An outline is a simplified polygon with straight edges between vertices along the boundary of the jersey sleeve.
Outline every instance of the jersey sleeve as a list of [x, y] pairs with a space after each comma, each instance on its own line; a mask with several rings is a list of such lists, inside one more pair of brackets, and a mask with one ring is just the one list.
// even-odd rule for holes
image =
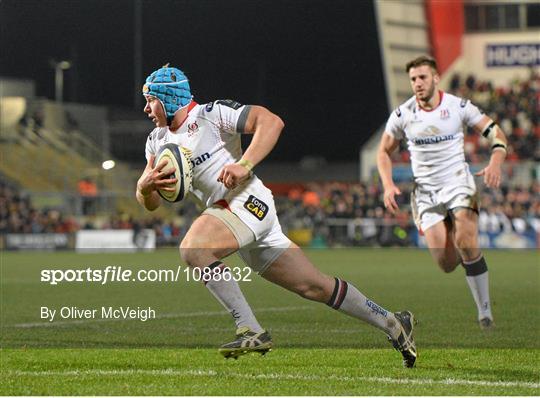
[[213, 106], [215, 114], [220, 130], [233, 134], [238, 133], [246, 133], [245, 129], [247, 120], [251, 107], [250, 105], [243, 105], [236, 101], [232, 100], [219, 100], [214, 102]]
[[462, 121], [470, 127], [472, 127], [477, 124], [482, 118], [483, 114], [478, 107], [474, 105], [471, 101], [466, 99], [461, 99], [460, 106], [462, 114]]
[[403, 128], [404, 116], [400, 109], [401, 108], [397, 108], [389, 117], [385, 127], [385, 133], [389, 134], [394, 138], [398, 140], [403, 139], [405, 135]]

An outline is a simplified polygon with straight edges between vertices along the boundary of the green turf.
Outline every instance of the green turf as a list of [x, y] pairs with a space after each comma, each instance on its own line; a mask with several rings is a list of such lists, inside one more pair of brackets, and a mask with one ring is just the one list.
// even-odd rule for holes
[[[272, 332], [276, 349], [265, 357], [256, 355], [225, 361], [214, 347], [232, 338], [233, 329], [231, 320], [200, 283], [182, 281], [165, 283], [115, 283], [104, 285], [84, 283], [74, 283], [51, 286], [38, 281], [43, 268], [103, 268], [107, 265], [121, 265], [135, 270], [142, 268], [175, 268], [178, 262], [176, 250], [133, 254], [1, 253], [1, 308], [0, 395], [96, 395], [445, 395], [538, 395], [540, 391], [540, 287], [538, 255], [536, 251], [490, 251], [485, 254], [490, 268], [493, 307], [497, 328], [491, 333], [482, 333], [476, 324], [476, 311], [461, 269], [447, 275], [439, 271], [425, 251], [398, 249], [318, 250], [307, 253], [324, 272], [343, 277], [381, 305], [392, 310], [411, 309], [420, 321], [416, 330], [419, 357], [416, 369], [402, 369], [399, 354], [393, 350], [379, 331], [319, 304], [306, 301], [252, 274], [253, 281], [241, 284], [261, 323]], [[39, 306], [93, 308], [104, 305], [153, 306], [159, 318], [147, 321], [94, 321], [74, 322], [67, 319], [44, 328], [39, 317]], [[229, 265], [242, 265], [236, 258], [230, 258]]]
[[[218, 358], [213, 349], [62, 349], [6, 350], [3, 354], [3, 367], [0, 394], [34, 395], [72, 395], [76, 394], [93, 395], [303, 395], [473, 395], [477, 394], [498, 395], [534, 395], [539, 391], [530, 381], [537, 379], [538, 355], [530, 350], [440, 349], [426, 349], [422, 354], [422, 365], [415, 369], [406, 369], [396, 366], [396, 357], [392, 351], [380, 349], [302, 349], [282, 348], [264, 357], [253, 355], [235, 361]], [[500, 380], [506, 380], [507, 387]]]

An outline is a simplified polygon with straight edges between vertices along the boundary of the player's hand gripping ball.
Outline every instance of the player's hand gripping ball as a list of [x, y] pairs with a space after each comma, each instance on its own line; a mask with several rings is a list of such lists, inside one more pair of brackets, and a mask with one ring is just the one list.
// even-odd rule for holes
[[154, 162], [154, 167], [164, 159], [168, 162], [164, 168], [165, 170], [174, 168], [175, 172], [166, 178], [175, 178], [178, 180], [174, 185], [174, 191], [158, 190], [159, 195], [168, 202], [178, 202], [183, 200], [186, 196], [191, 186], [193, 174], [191, 159], [191, 151], [184, 147], [171, 143], [162, 146], [159, 150]]

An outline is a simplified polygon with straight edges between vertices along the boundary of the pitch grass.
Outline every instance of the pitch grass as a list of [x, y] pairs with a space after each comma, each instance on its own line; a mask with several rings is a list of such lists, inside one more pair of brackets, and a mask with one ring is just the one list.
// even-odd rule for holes
[[[174, 268], [177, 263], [176, 251], [161, 251], [151, 254], [1, 253], [1, 304], [0, 395], [393, 395], [540, 395], [540, 289], [538, 253], [534, 251], [487, 251], [497, 329], [491, 333], [482, 333], [476, 324], [476, 312], [461, 269], [447, 275], [438, 271], [426, 252], [415, 250], [374, 250], [328, 250], [307, 252], [323, 272], [344, 277], [381, 305], [392, 310], [411, 309], [420, 320], [416, 330], [419, 358], [415, 369], [402, 369], [400, 354], [391, 349], [381, 332], [319, 304], [308, 302], [255, 276], [241, 285], [261, 321], [273, 334], [276, 349], [264, 357], [253, 355], [226, 361], [217, 354], [216, 346], [232, 338], [233, 330], [229, 317], [199, 283], [182, 280], [176, 283], [72, 284], [49, 286], [39, 281], [39, 270], [46, 268], [104, 268], [107, 264], [133, 268]], [[59, 307], [63, 305], [90, 308], [105, 305], [154, 306], [159, 318], [149, 321], [66, 321], [43, 328], [39, 316], [39, 306]], [[232, 266], [242, 264], [233, 258], [227, 262]]]
[[282, 348], [264, 357], [257, 355], [246, 356], [236, 361], [218, 358], [214, 349], [62, 349], [4, 350], [3, 355], [2, 383], [0, 394], [33, 395], [340, 395], [513, 395], [537, 395], [539, 383], [531, 383], [537, 376], [538, 356], [529, 350], [425, 349], [422, 353], [422, 365], [415, 369], [405, 369], [398, 366], [395, 354], [387, 349], [302, 349]]

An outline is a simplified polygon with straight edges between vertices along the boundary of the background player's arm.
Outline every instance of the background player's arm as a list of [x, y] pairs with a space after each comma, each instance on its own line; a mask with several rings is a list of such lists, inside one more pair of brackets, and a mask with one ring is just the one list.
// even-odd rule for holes
[[395, 195], [402, 194], [398, 187], [394, 183], [392, 177], [392, 165], [391, 154], [399, 147], [399, 141], [389, 134], [384, 132], [381, 139], [377, 154], [377, 165], [379, 173], [384, 190], [384, 203], [386, 208], [394, 214], [398, 209], [398, 206], [395, 200]]
[[244, 153], [241, 162], [225, 166], [219, 176], [218, 181], [222, 182], [229, 189], [233, 188], [250, 176], [250, 172], [252, 168], [263, 160], [271, 151], [277, 142], [283, 128], [284, 124], [280, 117], [274, 114], [264, 107], [258, 106], [251, 106], [245, 127], [245, 133], [254, 135], [250, 144]]
[[158, 189], [174, 191], [174, 187], [168, 187], [169, 184], [173, 184], [178, 180], [175, 178], [171, 179], [165, 178], [174, 172], [174, 169], [163, 170], [167, 162], [164, 160], [154, 167], [153, 165], [155, 156], [151, 155], [143, 172], [137, 183], [136, 197], [138, 202], [145, 208], [150, 211], [157, 209], [161, 203], [161, 199], [157, 191]]
[[[492, 128], [493, 130], [489, 139], [491, 143], [497, 143], [504, 146], [497, 146], [492, 149], [490, 160], [487, 166], [475, 174], [484, 177], [484, 181], [487, 186], [491, 188], [495, 188], [499, 187], [502, 177], [502, 172], [501, 168], [506, 156], [506, 150], [507, 140], [505, 134], [496, 123]], [[485, 115], [484, 115], [478, 123], [474, 125], [474, 128], [477, 132], [482, 133], [493, 123], [492, 119]]]

